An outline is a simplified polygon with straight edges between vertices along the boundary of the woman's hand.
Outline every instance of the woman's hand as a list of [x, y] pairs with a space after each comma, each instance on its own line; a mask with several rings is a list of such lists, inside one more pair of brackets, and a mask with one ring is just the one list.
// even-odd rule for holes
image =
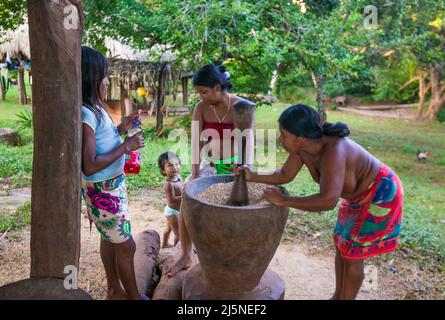
[[126, 138], [124, 144], [125, 144], [126, 152], [127, 153], [131, 151], [134, 151], [144, 147], [145, 145], [143, 135], [142, 137], [143, 131], [139, 131], [139, 132], [132, 136]]
[[286, 198], [287, 200], [288, 195], [283, 192], [283, 190], [278, 187], [272, 186], [265, 188], [264, 193], [264, 198], [273, 204], [277, 206], [285, 206]]
[[142, 121], [143, 119], [139, 110], [136, 112], [131, 114], [125, 117], [122, 122], [119, 126], [120, 127], [119, 130], [121, 133], [124, 133], [131, 129], [135, 128], [134, 127], [132, 123], [133, 123], [133, 121], [137, 122], [141, 125], [142, 125]]
[[235, 174], [237, 174], [237, 175], [242, 171], [244, 171], [246, 180], [248, 181], [252, 181], [254, 176], [255, 176], [255, 172], [250, 166], [246, 165], [244, 165], [237, 167], [235, 170]]

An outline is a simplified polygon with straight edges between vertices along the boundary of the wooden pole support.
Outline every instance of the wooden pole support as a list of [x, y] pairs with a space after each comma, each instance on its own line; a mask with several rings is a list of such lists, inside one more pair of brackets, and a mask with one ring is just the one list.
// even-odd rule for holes
[[[32, 88], [34, 124], [34, 146], [32, 192], [31, 241], [31, 277], [66, 278], [65, 267], [74, 265], [78, 271], [80, 250], [80, 239], [81, 183], [80, 176], [82, 143], [81, 118], [82, 93], [81, 88], [81, 42], [83, 31], [83, 15], [80, 1], [68, 0], [52, 1], [28, 0], [28, 15], [31, 52], [33, 61], [33, 84]], [[77, 10], [77, 15], [73, 15], [73, 19], [77, 19], [77, 28], [68, 28], [65, 22], [64, 10], [68, 5]]]

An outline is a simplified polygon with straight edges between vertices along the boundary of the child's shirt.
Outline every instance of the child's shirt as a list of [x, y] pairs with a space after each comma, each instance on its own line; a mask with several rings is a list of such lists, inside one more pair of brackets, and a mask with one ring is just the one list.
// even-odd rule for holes
[[[82, 108], [82, 122], [90, 126], [95, 133], [96, 141], [96, 155], [103, 155], [109, 153], [118, 147], [123, 142], [118, 129], [107, 112], [101, 107], [102, 117], [100, 123], [95, 115], [91, 110], [84, 106]], [[82, 179], [89, 181], [94, 181], [94, 182], [107, 180], [123, 174], [125, 162], [125, 155], [123, 155], [107, 167], [90, 176], [85, 176], [82, 171]]]

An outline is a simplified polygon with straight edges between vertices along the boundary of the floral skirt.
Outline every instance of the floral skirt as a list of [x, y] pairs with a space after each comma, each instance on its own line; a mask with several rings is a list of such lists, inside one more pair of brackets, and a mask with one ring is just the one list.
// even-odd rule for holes
[[125, 175], [123, 174], [115, 178], [98, 182], [93, 182], [82, 180], [82, 195], [86, 204], [88, 217], [90, 222], [90, 227], [94, 223], [103, 240], [113, 243], [123, 243], [131, 237], [131, 229], [130, 216], [128, 212], [127, 191], [125, 184]]
[[343, 258], [352, 260], [363, 259], [373, 256], [390, 252], [396, 249], [398, 245], [399, 235], [402, 226], [403, 206], [403, 186], [400, 180], [393, 170], [382, 163], [377, 177], [375, 181], [369, 188], [369, 189], [355, 199], [347, 200], [343, 200], [339, 208], [338, 217], [333, 236], [334, 243]]

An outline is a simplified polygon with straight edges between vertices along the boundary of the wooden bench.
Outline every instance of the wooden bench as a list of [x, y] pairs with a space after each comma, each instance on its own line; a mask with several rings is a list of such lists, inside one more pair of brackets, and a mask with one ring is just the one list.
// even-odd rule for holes
[[167, 116], [178, 115], [186, 115], [190, 113], [190, 110], [188, 106], [184, 106], [182, 107], [170, 108], [169, 106], [167, 109]]

